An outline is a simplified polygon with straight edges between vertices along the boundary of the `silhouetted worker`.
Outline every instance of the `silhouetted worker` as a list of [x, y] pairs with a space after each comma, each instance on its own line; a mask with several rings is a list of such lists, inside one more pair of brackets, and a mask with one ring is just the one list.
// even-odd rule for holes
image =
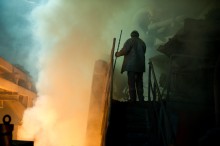
[[124, 60], [122, 66], [121, 73], [124, 73], [122, 72], [127, 71], [128, 81], [129, 90], [130, 100], [132, 102], [136, 101], [136, 93], [138, 96], [139, 101], [144, 101], [144, 97], [143, 92], [144, 94], [143, 85], [143, 72], [145, 72], [145, 58], [146, 46], [145, 42], [141, 39], [140, 40], [138, 31], [135, 30], [131, 32], [131, 38], [130, 38], [125, 42], [123, 47], [120, 51], [115, 53], [116, 58], [117, 57], [124, 56]]

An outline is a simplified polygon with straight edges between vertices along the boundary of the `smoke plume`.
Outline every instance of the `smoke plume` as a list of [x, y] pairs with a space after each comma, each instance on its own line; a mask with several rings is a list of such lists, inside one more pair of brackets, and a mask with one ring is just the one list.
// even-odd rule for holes
[[[99, 0], [49, 0], [35, 7], [31, 13], [31, 19], [32, 30], [36, 43], [33, 47], [34, 49], [33, 53], [37, 54], [38, 58], [36, 62], [39, 73], [33, 75], [38, 77], [37, 83], [38, 97], [33, 107], [26, 110], [23, 119], [21, 128], [19, 130], [19, 139], [27, 139], [35, 141], [35, 146], [83, 146], [85, 138], [88, 110], [93, 69], [94, 64], [96, 59], [105, 59], [109, 55], [113, 37], [118, 37], [121, 29], [123, 29], [123, 33], [121, 42], [128, 38], [130, 33], [133, 29], [140, 30], [141, 36], [145, 37], [146, 33], [147, 21], [152, 21], [152, 18], [141, 19], [139, 14], [149, 14], [149, 18], [154, 13], [156, 19], [156, 13], [150, 10], [156, 10], [156, 5], [153, 1], [147, 0], [134, 1], [130, 0], [113, 0], [109, 1]], [[165, 5], [161, 4], [161, 7]]]
[[[129, 24], [131, 20], [130, 21], [122, 10], [130, 7], [131, 3], [127, 1], [106, 1], [96, 0], [91, 2], [76, 0], [72, 1], [68, 0], [51, 0], [35, 8], [31, 13], [31, 17], [33, 28], [33, 34], [37, 44], [35, 48], [39, 47], [37, 53], [39, 57], [37, 63], [39, 71], [37, 85], [38, 97], [33, 107], [26, 110], [23, 117], [22, 125], [19, 129], [19, 135], [18, 139], [26, 139], [35, 141], [35, 146], [81, 146], [84, 144], [87, 120], [93, 68], [96, 59], [106, 59], [111, 50], [112, 37], [115, 37], [113, 31], [120, 31], [120, 26], [125, 25], [124, 22]], [[130, 13], [135, 10], [132, 9], [126, 12]], [[128, 19], [123, 22], [121, 21]]]

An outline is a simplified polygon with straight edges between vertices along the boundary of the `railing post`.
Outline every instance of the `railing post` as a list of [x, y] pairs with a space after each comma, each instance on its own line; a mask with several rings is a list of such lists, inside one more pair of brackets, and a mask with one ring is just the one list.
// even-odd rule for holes
[[156, 103], [156, 98], [157, 90], [155, 81], [154, 80], [153, 87], [153, 101], [155, 101]]
[[149, 70], [148, 77], [148, 101], [151, 101], [151, 92], [150, 94], [151, 90], [151, 62], [147, 63], [149, 64], [149, 68], [148, 72]]

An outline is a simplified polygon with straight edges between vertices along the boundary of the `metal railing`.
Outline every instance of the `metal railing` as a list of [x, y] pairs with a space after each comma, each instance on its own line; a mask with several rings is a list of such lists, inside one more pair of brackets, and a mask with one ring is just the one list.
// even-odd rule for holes
[[[156, 127], [154, 127], [156, 132], [155, 131], [155, 136], [159, 138], [160, 139], [163, 146], [167, 146], [173, 143], [173, 141], [175, 138], [174, 131], [171, 125], [172, 125], [171, 122], [170, 117], [167, 111], [166, 106], [166, 100], [168, 97], [166, 96], [169, 96], [169, 88], [166, 86], [169, 86], [169, 78], [166, 79], [165, 87], [163, 89], [161, 93], [160, 89], [156, 76], [153, 64], [150, 60], [149, 65], [148, 84], [148, 100], [151, 104], [150, 103], [151, 107], [150, 111], [154, 113], [155, 117], [154, 121], [151, 122], [156, 122]], [[165, 94], [165, 91], [167, 91], [167, 94]]]
[[[175, 130], [173, 126], [172, 125], [170, 118], [170, 114], [167, 110], [166, 104], [170, 99], [176, 91], [172, 88], [176, 88], [172, 80], [176, 76], [178, 69], [176, 68], [180, 68], [177, 64], [179, 63], [184, 66], [184, 65], [188, 67], [185, 71], [181, 68], [180, 72], [186, 72], [186, 71], [191, 69], [192, 70], [196, 68], [192, 68], [194, 64], [209, 64], [207, 65], [209, 68], [213, 68], [212, 64], [213, 64], [214, 60], [213, 59], [196, 56], [174, 54], [170, 57], [169, 64], [169, 69], [163, 86], [162, 91], [158, 83], [156, 75], [154, 68], [153, 62], [151, 60], [149, 63], [148, 85], [148, 101], [153, 104], [150, 105], [152, 105], [152, 109], [155, 114], [156, 119], [157, 123], [157, 135], [161, 138], [163, 142], [163, 146], [167, 146], [172, 143], [174, 142], [176, 136], [175, 135]], [[157, 109], [156, 104], [159, 104], [159, 110]], [[197, 66], [201, 68], [207, 66]], [[184, 63], [183, 61], [184, 58]]]

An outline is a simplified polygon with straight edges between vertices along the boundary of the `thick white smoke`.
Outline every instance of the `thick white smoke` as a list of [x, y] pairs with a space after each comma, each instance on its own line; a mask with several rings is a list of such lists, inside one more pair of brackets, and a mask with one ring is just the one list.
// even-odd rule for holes
[[130, 32], [133, 25], [132, 18], [137, 8], [137, 4], [133, 7], [133, 3], [126, 0], [120, 1], [115, 0], [111, 1], [93, 0], [94, 1], [68, 0], [50, 0], [47, 2], [37, 7], [32, 11], [31, 18], [33, 21], [33, 33], [40, 47], [38, 53], [40, 58], [36, 63], [39, 67], [38, 80], [37, 85], [38, 97], [35, 103], [34, 107], [27, 109], [24, 114], [22, 126], [19, 128], [18, 139], [35, 140], [35, 146], [84, 146], [89, 102], [93, 68], [95, 61], [110, 53], [112, 38], [118, 35], [122, 26]]

